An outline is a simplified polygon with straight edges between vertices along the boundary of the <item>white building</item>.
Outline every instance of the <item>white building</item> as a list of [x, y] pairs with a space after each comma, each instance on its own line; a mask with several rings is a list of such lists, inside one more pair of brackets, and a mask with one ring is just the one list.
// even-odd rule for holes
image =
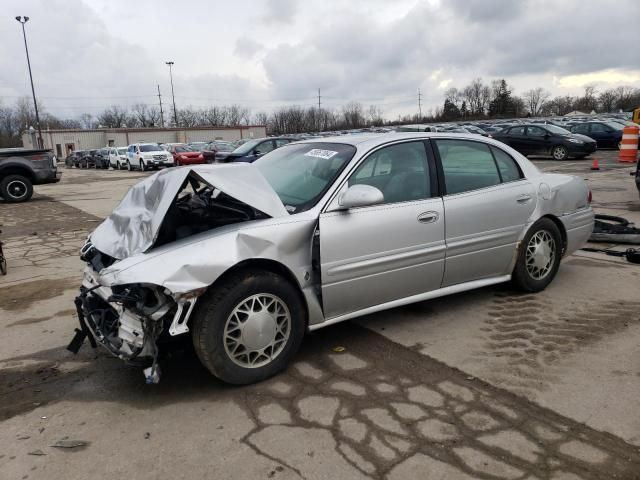
[[[259, 138], [267, 136], [265, 126], [253, 126], [178, 128], [115, 128], [47, 130], [42, 131], [43, 140], [45, 148], [52, 149], [59, 159], [65, 158], [72, 151], [102, 148], [107, 146], [124, 147], [130, 144], [142, 142], [161, 143], [184, 143], [198, 141], [209, 141], [218, 140], [233, 141], [248, 138]], [[23, 133], [22, 140], [24, 148], [36, 148], [37, 144], [36, 131], [31, 130]]]

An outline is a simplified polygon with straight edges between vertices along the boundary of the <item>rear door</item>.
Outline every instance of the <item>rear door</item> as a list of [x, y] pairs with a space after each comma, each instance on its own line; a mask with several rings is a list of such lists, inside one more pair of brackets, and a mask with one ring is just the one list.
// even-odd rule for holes
[[528, 219], [535, 208], [536, 197], [534, 187], [523, 175], [516, 161], [502, 149], [472, 140], [444, 139], [434, 141], [444, 178], [446, 193], [444, 197], [446, 240], [446, 266], [442, 287], [479, 279], [493, 277], [507, 274], [516, 250], [517, 241]]
[[345, 211], [328, 211], [321, 214], [319, 223], [322, 288], [322, 298], [326, 318], [331, 318], [366, 308], [440, 288], [444, 270], [444, 212], [442, 198], [438, 196], [434, 160], [422, 141], [409, 141], [381, 147], [367, 156], [348, 180], [348, 185], [363, 184], [374, 186], [382, 191], [385, 199], [383, 204], [355, 208]]

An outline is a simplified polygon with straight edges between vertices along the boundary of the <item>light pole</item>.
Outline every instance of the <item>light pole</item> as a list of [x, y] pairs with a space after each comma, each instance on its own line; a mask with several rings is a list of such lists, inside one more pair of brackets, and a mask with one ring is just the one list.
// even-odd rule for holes
[[38, 109], [35, 92], [33, 81], [29, 55], [26, 37], [25, 27], [25, 23], [30, 19], [26, 16], [16, 16], [15, 19], [20, 23], [21, 23], [23, 34], [25, 48], [27, 60], [31, 86], [34, 104], [36, 120], [36, 124], [38, 132], [38, 144], [39, 148], [43, 148], [43, 140], [42, 136]]
[[172, 74], [172, 67], [175, 63], [173, 61], [164, 62], [169, 66], [170, 73], [171, 87], [173, 104], [174, 116], [174, 122], [176, 127], [178, 126], [177, 113], [175, 101], [174, 89], [173, 85]]

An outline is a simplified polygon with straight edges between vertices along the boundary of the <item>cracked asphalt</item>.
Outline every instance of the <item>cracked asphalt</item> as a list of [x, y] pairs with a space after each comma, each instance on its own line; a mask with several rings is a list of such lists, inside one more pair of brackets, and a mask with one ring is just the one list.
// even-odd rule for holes
[[[0, 205], [0, 222], [9, 262], [9, 275], [0, 279], [0, 478], [14, 479], [78, 479], [126, 476], [136, 478], [226, 478], [553, 479], [640, 479], [640, 303], [636, 288], [640, 268], [600, 254], [583, 252], [564, 260], [559, 275], [549, 289], [537, 295], [519, 295], [502, 285], [408, 306], [321, 330], [308, 336], [295, 362], [282, 374], [262, 384], [238, 388], [218, 383], [198, 362], [187, 341], [162, 361], [163, 381], [155, 387], [146, 386], [140, 371], [85, 345], [77, 357], [64, 350], [77, 324], [72, 302], [82, 266], [76, 254], [85, 237], [144, 173], [65, 170], [61, 184], [37, 188], [34, 202], [22, 205]], [[589, 172], [589, 159], [579, 162], [535, 161], [541, 169], [582, 175], [592, 185], [595, 209], [640, 221], [640, 202], [627, 167], [615, 162], [615, 152], [598, 152], [602, 171]], [[51, 446], [62, 439], [86, 442], [82, 447], [62, 449]]]

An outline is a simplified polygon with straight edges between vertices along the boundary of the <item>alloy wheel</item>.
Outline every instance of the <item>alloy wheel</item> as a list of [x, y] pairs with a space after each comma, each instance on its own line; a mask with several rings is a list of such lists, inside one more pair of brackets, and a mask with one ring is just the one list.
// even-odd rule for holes
[[567, 152], [565, 148], [561, 146], [556, 146], [553, 151], [553, 155], [554, 159], [559, 160], [563, 160], [567, 157]]
[[551, 234], [545, 230], [540, 230], [531, 237], [527, 246], [526, 257], [526, 266], [528, 274], [535, 280], [542, 280], [552, 271], [555, 260], [556, 250], [556, 244]]
[[272, 294], [261, 293], [245, 298], [236, 306], [226, 320], [223, 337], [225, 351], [230, 359], [236, 364], [244, 368], [259, 368], [271, 363], [284, 349], [288, 341], [291, 331], [291, 316], [288, 308], [283, 300]]
[[7, 184], [7, 194], [15, 200], [19, 200], [23, 198], [27, 195], [28, 190], [28, 186], [24, 182], [20, 180], [13, 180]]

